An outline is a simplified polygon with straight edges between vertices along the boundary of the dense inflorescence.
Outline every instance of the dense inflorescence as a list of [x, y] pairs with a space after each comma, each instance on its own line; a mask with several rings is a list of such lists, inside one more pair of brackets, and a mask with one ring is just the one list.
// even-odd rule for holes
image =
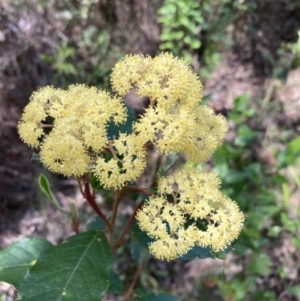
[[[137, 220], [141, 229], [147, 232], [149, 236], [157, 241], [150, 243], [150, 250], [157, 258], [170, 260], [179, 257], [184, 254], [196, 245], [203, 247], [209, 247], [215, 252], [223, 250], [234, 240], [239, 236], [243, 223], [243, 215], [238, 208], [237, 204], [222, 194], [219, 189], [220, 181], [215, 173], [200, 172], [196, 169], [192, 168], [184, 168], [179, 170], [167, 177], [161, 178], [158, 184], [158, 196], [151, 197], [144, 207], [137, 213]], [[201, 230], [195, 225], [200, 222], [205, 229]], [[172, 249], [172, 254], [167, 250]], [[168, 197], [171, 197], [172, 203]]]
[[[19, 124], [19, 133], [24, 142], [32, 147], [39, 148], [41, 161], [50, 171], [69, 176], [81, 177], [88, 172], [93, 172], [106, 189], [117, 190], [138, 179], [146, 167], [147, 144], [154, 144], [161, 154], [186, 153], [190, 161], [197, 164], [206, 161], [222, 143], [227, 129], [225, 117], [216, 114], [209, 108], [200, 104], [202, 97], [202, 84], [196, 73], [182, 60], [166, 52], [154, 58], [137, 55], [127, 56], [116, 65], [112, 72], [111, 83], [114, 95], [83, 85], [72, 85], [66, 90], [45, 87], [34, 93], [25, 109]], [[200, 171], [190, 168], [183, 168], [170, 175], [160, 179], [158, 185], [158, 194], [150, 198], [136, 215], [139, 226], [154, 240], [148, 247], [157, 258], [169, 260], [179, 257], [196, 245], [210, 248], [216, 252], [223, 250], [237, 238], [241, 230], [244, 218], [235, 202], [222, 194], [219, 188], [221, 180], [214, 174]], [[127, 116], [126, 109], [121, 100], [131, 89], [135, 89], [138, 96], [149, 98], [150, 104], [141, 117], [132, 125], [133, 133], [119, 133], [117, 137], [108, 138], [107, 128], [110, 121], [116, 124], [125, 123]]]

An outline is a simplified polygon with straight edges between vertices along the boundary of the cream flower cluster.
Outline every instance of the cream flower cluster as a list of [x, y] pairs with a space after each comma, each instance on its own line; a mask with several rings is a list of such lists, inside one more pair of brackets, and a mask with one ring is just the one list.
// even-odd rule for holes
[[[55, 89], [49, 86], [41, 89], [33, 94], [30, 99], [30, 103], [26, 106], [18, 127], [20, 136], [24, 142], [33, 147], [40, 148], [40, 155], [41, 161], [50, 171], [62, 174], [66, 176], [80, 176], [89, 171], [94, 171], [105, 188], [112, 189], [117, 189], [125, 185], [127, 181], [136, 180], [140, 175], [146, 166], [144, 144], [137, 135], [121, 135], [118, 139], [110, 141], [107, 137], [107, 124], [112, 120], [117, 124], [126, 121], [127, 116], [126, 109], [119, 98], [113, 97], [104, 91], [100, 91], [93, 87], [88, 87], [84, 85], [71, 85], [67, 90]], [[111, 160], [105, 162], [103, 149], [109, 149], [113, 154]]]
[[[171, 260], [179, 257], [183, 255], [196, 245], [203, 247], [209, 247], [215, 252], [223, 250], [237, 238], [243, 225], [244, 217], [236, 203], [223, 195], [219, 189], [220, 181], [216, 174], [196, 171], [196, 169], [188, 168], [183, 168], [170, 176], [161, 178], [158, 184], [158, 196], [152, 197], [149, 200], [137, 214], [136, 218], [141, 229], [156, 241], [149, 244], [150, 251], [155, 257], [165, 260]], [[200, 230], [196, 225], [200, 223], [204, 229]]]
[[[136, 55], [127, 56], [116, 65], [112, 72], [111, 83], [114, 95], [101, 90], [83, 85], [71, 85], [67, 90], [55, 89], [51, 86], [45, 87], [34, 93], [24, 111], [18, 127], [20, 136], [25, 143], [40, 150], [41, 161], [50, 171], [69, 176], [79, 177], [88, 172], [93, 172], [105, 188], [116, 190], [139, 178], [146, 166], [146, 146], [149, 142], [156, 145], [161, 154], [184, 153], [188, 155], [190, 161], [197, 163], [206, 161], [221, 144], [227, 130], [226, 120], [220, 115], [216, 115], [210, 108], [200, 105], [202, 98], [202, 84], [195, 72], [181, 59], [176, 58], [171, 54], [163, 53], [153, 58]], [[216, 252], [223, 250], [237, 238], [241, 230], [244, 218], [235, 202], [223, 195], [219, 188], [221, 180], [214, 174], [184, 168], [167, 177], [160, 178], [158, 185], [158, 194], [150, 198], [138, 213], [136, 217], [141, 229], [147, 232], [154, 240], [149, 246], [150, 250], [157, 258], [169, 260], [179, 257], [195, 246], [209, 247]], [[127, 111], [121, 100], [131, 89], [135, 89], [138, 96], [149, 98], [150, 104], [143, 115], [132, 126], [132, 134], [120, 133], [116, 139], [108, 138], [107, 128], [109, 123], [121, 124], [127, 120]]]
[[188, 154], [190, 161], [197, 162], [201, 162], [206, 161], [221, 144], [227, 129], [227, 124], [223, 116], [214, 114], [212, 110], [205, 106], [199, 106], [202, 98], [202, 84], [198, 77], [188, 65], [182, 60], [176, 58], [171, 54], [167, 53], [163, 53], [155, 58], [145, 57], [139, 55], [127, 56], [121, 61], [117, 63], [113, 71], [111, 81], [113, 88], [121, 97], [128, 93], [134, 87], [138, 96], [142, 97], [147, 96], [150, 100], [150, 105], [146, 110], [143, 116], [136, 123], [134, 128], [145, 140], [156, 144], [160, 152], [166, 154], [180, 152]]

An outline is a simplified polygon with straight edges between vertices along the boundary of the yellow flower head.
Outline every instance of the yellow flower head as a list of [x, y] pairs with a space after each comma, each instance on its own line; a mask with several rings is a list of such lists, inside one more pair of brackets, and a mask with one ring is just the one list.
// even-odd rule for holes
[[107, 159], [103, 157], [98, 158], [95, 163], [93, 170], [95, 174], [106, 189], [118, 189], [124, 186], [128, 182], [137, 180], [146, 167], [146, 151], [144, 147], [144, 140], [139, 136], [135, 134], [127, 135], [121, 133], [119, 138], [110, 143], [110, 150], [113, 155], [111, 159], [107, 161]]
[[64, 109], [61, 117], [55, 120], [55, 126], [81, 140], [85, 148], [89, 149], [95, 152], [99, 152], [108, 143], [107, 134], [107, 124], [112, 119], [116, 124], [125, 122], [127, 117], [126, 110], [120, 99], [110, 96], [107, 92], [99, 90], [94, 87], [88, 87], [84, 85], [70, 85], [66, 94], [66, 99], [67, 105]]
[[47, 137], [42, 143], [41, 147], [40, 156], [41, 161], [49, 170], [53, 172], [62, 174], [66, 176], [80, 176], [87, 172], [91, 159], [83, 145], [80, 140], [71, 135], [67, 135], [61, 132], [54, 129]]
[[[31, 101], [26, 107], [23, 114], [18, 128], [20, 136], [25, 142], [31, 146], [41, 148], [41, 162], [50, 170], [68, 176], [74, 175], [79, 176], [84, 174], [89, 170], [89, 166], [97, 155], [108, 145], [107, 130], [107, 126], [110, 121], [114, 121], [117, 124], [126, 121], [126, 109], [119, 98], [111, 97], [107, 92], [98, 90], [94, 87], [88, 87], [84, 85], [71, 85], [67, 91], [50, 87], [46, 87], [34, 93], [31, 97]], [[46, 118], [52, 122], [52, 124], [46, 124]], [[48, 134], [43, 130], [48, 129]]]
[[65, 95], [64, 91], [60, 89], [55, 89], [51, 86], [47, 86], [35, 92], [31, 95], [29, 104], [25, 108], [21, 119], [18, 126], [19, 135], [23, 141], [32, 147], [38, 147], [40, 143], [39, 139], [42, 137], [44, 132], [41, 126], [42, 122], [45, 122], [47, 117], [49, 117], [52, 106], [57, 104], [61, 102]]
[[194, 114], [195, 118], [193, 124], [187, 129], [186, 134], [191, 139], [185, 139], [185, 142], [181, 151], [189, 155], [189, 160], [196, 163], [205, 162], [210, 158], [217, 148], [221, 146], [228, 128], [226, 119], [221, 115], [216, 115], [210, 107], [204, 106], [199, 106], [195, 109]]
[[134, 129], [142, 135], [146, 141], [151, 141], [157, 146], [160, 152], [166, 154], [180, 152], [188, 154], [190, 161], [197, 163], [206, 161], [222, 143], [227, 129], [227, 123], [223, 116], [214, 114], [213, 110], [205, 106], [199, 106], [192, 112], [187, 111], [180, 107], [176, 110], [166, 110], [156, 107], [150, 107], [146, 109], [144, 115], [134, 124]]
[[175, 204], [169, 203], [164, 197], [159, 196], [150, 198], [149, 200], [137, 214], [136, 218], [142, 231], [146, 231], [149, 236], [156, 240], [149, 245], [149, 249], [152, 254], [159, 259], [171, 260], [179, 257], [192, 248], [195, 243], [195, 238], [189, 234], [194, 232], [190, 230], [194, 228], [193, 224], [185, 230], [184, 226], [186, 219], [182, 211]]
[[[231, 200], [222, 194], [219, 189], [220, 181], [216, 174], [210, 173], [200, 172], [195, 169], [184, 168], [167, 177], [161, 178], [158, 184], [158, 192], [161, 197], [151, 198], [138, 213], [136, 217], [141, 229], [147, 232], [150, 237], [154, 238], [157, 241], [149, 246], [151, 251], [155, 256], [169, 260], [183, 255], [195, 245], [206, 247], [210, 247], [215, 252], [223, 250], [238, 237], [243, 224], [244, 218], [237, 205]], [[196, 221], [201, 221], [206, 230], [200, 230], [195, 225]], [[175, 241], [178, 251], [167, 249], [174, 246]], [[168, 195], [174, 198], [172, 202], [167, 201]], [[159, 246], [165, 250], [162, 255]], [[190, 244], [187, 243], [186, 237], [188, 237]]]
[[145, 96], [149, 97], [151, 106], [156, 105], [160, 108], [171, 109], [175, 106], [181, 105], [186, 110], [192, 111], [202, 99], [202, 84], [195, 72], [188, 66], [186, 62], [180, 59], [176, 58], [170, 53], [162, 53], [154, 58], [146, 57], [140, 55], [126, 56], [122, 61], [118, 62], [113, 70], [111, 80], [112, 87], [119, 95], [124, 96], [132, 88], [137, 88], [137, 95], [141, 97]]

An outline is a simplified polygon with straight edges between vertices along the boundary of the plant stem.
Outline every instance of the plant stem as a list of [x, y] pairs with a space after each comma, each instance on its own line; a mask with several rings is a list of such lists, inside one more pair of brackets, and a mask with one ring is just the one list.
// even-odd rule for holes
[[78, 235], [79, 233], [79, 224], [77, 223], [72, 223], [72, 228], [74, 232]]
[[112, 226], [108, 219], [105, 216], [101, 210], [98, 206], [95, 200], [94, 193], [92, 194], [90, 190], [89, 178], [89, 174], [85, 174], [83, 177], [84, 187], [83, 195], [88, 202], [94, 210], [104, 222], [109, 229], [111, 229]]
[[118, 206], [122, 198], [128, 190], [131, 191], [140, 192], [150, 196], [154, 194], [150, 191], [144, 188], [141, 188], [133, 186], [126, 186], [121, 189], [121, 190], [117, 192], [113, 207], [112, 216], [110, 221], [112, 225], [114, 225], [117, 214], [117, 212]]
[[139, 265], [135, 273], [134, 278], [131, 284], [127, 290], [124, 298], [124, 301], [129, 301], [131, 297], [133, 290], [140, 275], [143, 269], [143, 266]]
[[135, 218], [135, 216], [138, 210], [143, 206], [144, 202], [141, 202], [139, 206], [135, 209], [135, 211], [129, 219], [126, 224], [122, 232], [119, 237], [116, 241], [114, 245], [112, 246], [112, 250], [115, 251], [121, 244], [122, 246], [122, 241], [124, 237], [129, 229]]
[[[148, 195], [152, 195], [152, 192], [144, 188], [142, 188], [131, 186], [125, 186], [120, 190], [116, 192], [116, 196], [115, 198], [113, 207], [112, 212], [112, 216], [110, 220], [110, 222], [112, 226], [110, 229], [109, 238], [110, 243], [112, 246], [112, 240], [115, 222], [117, 214], [118, 207], [120, 202], [122, 198], [128, 190], [130, 191], [134, 191], [143, 193]], [[135, 212], [133, 215], [132, 219], [133, 220], [129, 219], [130, 224], [128, 225], [127, 223], [121, 235], [123, 234], [123, 236], [125, 235], [128, 229], [133, 221], [136, 211]], [[120, 236], [117, 241], [114, 245], [114, 247], [118, 241], [119, 243]], [[122, 236], [121, 240], [123, 238]], [[123, 233], [124, 231], [124, 235]]]
[[81, 179], [80, 178], [76, 178], [78, 185], [79, 188], [81, 193], [82, 194], [85, 199], [86, 197], [81, 185]]
[[116, 196], [114, 202], [112, 212], [112, 216], [110, 221], [113, 226], [114, 224], [116, 219], [118, 207], [121, 200], [125, 193], [126, 193], [127, 187], [123, 187], [122, 189], [117, 192], [116, 191]]
[[109, 232], [109, 240], [111, 247], [112, 245], [113, 235], [115, 223], [116, 218], [117, 214], [118, 207], [121, 200], [126, 191], [127, 190], [123, 187], [122, 189], [117, 191], [116, 194], [113, 206], [112, 212], [112, 216], [110, 220], [111, 225], [112, 225]]
[[151, 196], [154, 194], [151, 191], [145, 188], [141, 188], [133, 186], [126, 186], [126, 190], [137, 192], [140, 192], [145, 194], [149, 196]]

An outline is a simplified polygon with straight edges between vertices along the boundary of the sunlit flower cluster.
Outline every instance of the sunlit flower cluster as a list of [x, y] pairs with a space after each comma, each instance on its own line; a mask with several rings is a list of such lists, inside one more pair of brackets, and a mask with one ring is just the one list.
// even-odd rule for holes
[[146, 57], [139, 55], [127, 56], [117, 64], [113, 71], [111, 80], [113, 89], [121, 96], [124, 96], [130, 89], [135, 88], [138, 96], [142, 97], [147, 96], [150, 100], [150, 105], [145, 111], [144, 115], [136, 123], [134, 128], [146, 141], [150, 141], [156, 145], [161, 153], [172, 153], [181, 152], [189, 155], [189, 160], [196, 162], [201, 162], [207, 160], [222, 142], [227, 129], [227, 125], [225, 119], [220, 115], [215, 115], [212, 110], [205, 106], [199, 106], [202, 98], [202, 84], [198, 77], [184, 61], [176, 58], [172, 54], [164, 53], [154, 58]]
[[[216, 114], [209, 108], [200, 104], [202, 97], [202, 85], [197, 75], [183, 60], [176, 58], [171, 54], [163, 53], [153, 58], [136, 55], [127, 56], [116, 65], [112, 72], [111, 83], [114, 95], [93, 87], [88, 87], [82, 84], [69, 86], [67, 90], [58, 89], [48, 86], [41, 89], [32, 95], [19, 123], [18, 128], [21, 139], [30, 146], [40, 150], [40, 160], [50, 171], [69, 176], [79, 177], [91, 171], [96, 176], [104, 188], [117, 190], [138, 179], [145, 170], [148, 144], [154, 144], [161, 154], [180, 153], [187, 154], [190, 162], [199, 163], [206, 161], [222, 143], [227, 129], [227, 125], [224, 117]], [[244, 218], [237, 205], [219, 191], [220, 181], [216, 174], [203, 172], [190, 168], [183, 168], [166, 177], [159, 179], [157, 195], [149, 198], [136, 217], [141, 229], [147, 232], [153, 241], [148, 248], [157, 258], [169, 260], [182, 256], [195, 246], [208, 247], [216, 252], [226, 249], [238, 236], [241, 230]], [[119, 125], [127, 121], [127, 110], [121, 99], [133, 88], [139, 97], [149, 97], [150, 103], [143, 115], [133, 124], [129, 132], [119, 133], [112, 137], [108, 137], [108, 129], [110, 122]]]
[[42, 162], [50, 171], [69, 176], [73, 175], [80, 176], [87, 172], [102, 150], [109, 145], [109, 141], [107, 137], [107, 124], [111, 119], [117, 124], [126, 121], [127, 116], [126, 109], [119, 98], [110, 96], [107, 92], [98, 90], [94, 87], [88, 87], [84, 85], [71, 85], [67, 90], [55, 89], [49, 86], [41, 89], [33, 94], [30, 99], [30, 102], [25, 109], [18, 127], [20, 136], [26, 143], [33, 147], [40, 147], [40, 157]]
[[103, 184], [105, 188], [110, 189], [118, 189], [125, 185], [127, 182], [136, 180], [141, 174], [144, 170], [146, 166], [146, 159], [145, 161], [146, 152], [143, 141], [138, 135], [132, 134], [131, 135], [121, 134], [119, 138], [110, 143], [110, 149], [113, 156], [110, 160], [106, 160], [106, 158], [102, 157], [97, 159], [94, 169], [95, 174]]
[[[149, 200], [137, 214], [136, 218], [141, 229], [147, 232], [147, 234], [155, 240], [149, 246], [150, 251], [159, 259], [170, 260], [177, 258], [185, 254], [194, 246], [209, 247], [215, 252], [223, 250], [237, 238], [241, 230], [244, 218], [236, 203], [223, 195], [219, 189], [220, 181], [216, 174], [196, 171], [196, 169], [188, 168], [184, 168], [167, 177], [161, 178], [158, 184], [158, 196], [152, 197]], [[199, 222], [203, 229], [199, 230]]]

